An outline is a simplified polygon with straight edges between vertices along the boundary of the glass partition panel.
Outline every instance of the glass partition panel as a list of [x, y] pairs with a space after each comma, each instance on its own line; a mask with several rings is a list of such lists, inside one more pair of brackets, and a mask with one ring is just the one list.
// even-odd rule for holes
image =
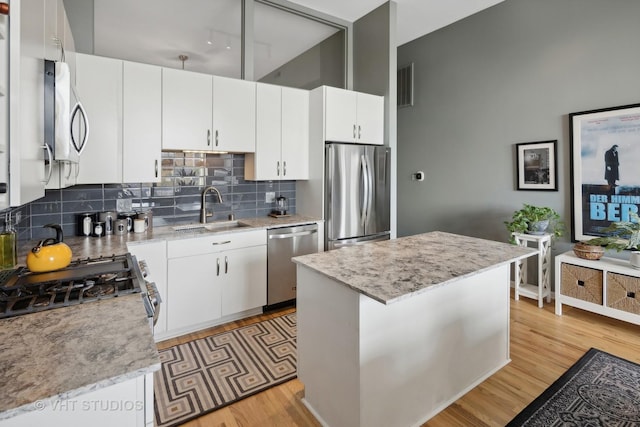
[[323, 85], [345, 87], [345, 30], [303, 15], [256, 1], [254, 9], [254, 76], [256, 81], [298, 88], [311, 89]]
[[172, 0], [94, 0], [94, 54], [173, 68], [177, 68], [235, 78], [241, 78], [241, 0], [183, 0], [179, 2]]

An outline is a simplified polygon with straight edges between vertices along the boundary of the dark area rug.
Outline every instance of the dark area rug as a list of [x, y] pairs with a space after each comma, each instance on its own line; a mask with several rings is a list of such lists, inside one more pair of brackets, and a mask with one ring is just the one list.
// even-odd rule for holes
[[176, 426], [190, 420], [296, 377], [296, 314], [292, 313], [272, 319], [175, 346], [159, 352], [161, 361], [161, 370], [156, 372], [154, 378], [155, 406], [155, 422], [158, 427]]
[[625, 427], [640, 426], [640, 365], [596, 349], [592, 348], [583, 356], [566, 372], [509, 423], [507, 427], [524, 426], [538, 426], [542, 427], [561, 426], [577, 426], [594, 427], [598, 426], [617, 427]]

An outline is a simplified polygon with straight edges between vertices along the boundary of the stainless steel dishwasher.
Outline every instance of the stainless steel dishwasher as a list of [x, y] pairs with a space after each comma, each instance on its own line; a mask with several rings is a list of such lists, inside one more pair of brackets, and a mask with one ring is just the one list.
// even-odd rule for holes
[[267, 304], [265, 310], [292, 303], [296, 296], [296, 265], [291, 261], [292, 257], [318, 252], [318, 227], [316, 223], [271, 229], [268, 230], [267, 259]]

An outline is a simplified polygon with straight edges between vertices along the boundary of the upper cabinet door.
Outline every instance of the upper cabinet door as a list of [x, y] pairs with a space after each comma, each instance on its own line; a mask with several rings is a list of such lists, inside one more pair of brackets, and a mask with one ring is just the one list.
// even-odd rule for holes
[[247, 156], [254, 160], [254, 169], [245, 174], [247, 179], [270, 180], [279, 180], [282, 171], [281, 166], [281, 140], [282, 132], [281, 121], [282, 117], [281, 108], [281, 88], [277, 86], [257, 83], [256, 92], [256, 141], [255, 156], [251, 155], [245, 156], [245, 165], [249, 165], [251, 161], [247, 162]]
[[357, 130], [357, 120], [356, 115], [357, 101], [355, 92], [337, 88], [330, 87], [326, 87], [325, 98], [325, 140], [339, 142], [356, 142]]
[[336, 142], [350, 142], [368, 144], [377, 144], [382, 145], [384, 141], [384, 97], [325, 86], [325, 140]]
[[281, 179], [296, 180], [309, 179], [309, 160], [308, 156], [309, 144], [309, 92], [304, 90], [282, 87], [282, 137], [281, 150], [282, 170]]
[[77, 72], [76, 79], [76, 85], [79, 97], [83, 104], [86, 111], [90, 125], [89, 137], [85, 148], [80, 157], [80, 167], [77, 180], [78, 184], [122, 183], [122, 61], [114, 59], [82, 54], [76, 54], [76, 61]]
[[357, 93], [357, 128], [356, 137], [358, 142], [382, 145], [384, 142], [384, 97], [380, 96], [362, 93]]
[[45, 5], [43, 0], [24, 0], [20, 2], [11, 2], [11, 19], [16, 19], [15, 23], [9, 25], [9, 76], [8, 80], [9, 108], [7, 112], [9, 119], [9, 173], [10, 177], [9, 200], [10, 206], [19, 206], [44, 196], [46, 178], [43, 146], [44, 142], [44, 60]]
[[212, 106], [213, 78], [209, 75], [175, 69], [163, 68], [162, 73], [162, 148], [166, 150], [213, 150], [214, 137], [212, 126], [212, 118], [213, 110]]
[[213, 146], [210, 150], [237, 152], [255, 152], [256, 130], [256, 82], [213, 76]]
[[123, 173], [122, 183], [134, 183], [160, 182], [162, 131], [162, 68], [155, 66], [124, 61], [123, 66]]

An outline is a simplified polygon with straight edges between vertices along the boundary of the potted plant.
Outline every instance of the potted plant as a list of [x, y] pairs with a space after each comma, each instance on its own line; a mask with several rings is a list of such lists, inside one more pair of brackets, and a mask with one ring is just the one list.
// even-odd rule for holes
[[632, 255], [638, 252], [640, 245], [640, 216], [634, 212], [630, 212], [630, 221], [625, 221], [613, 222], [601, 231], [605, 232], [610, 234], [608, 236], [598, 237], [582, 242], [587, 245], [602, 246], [607, 249], [615, 250], [619, 252], [626, 249], [632, 250], [631, 263], [634, 267], [640, 267], [640, 257]]
[[[559, 237], [564, 234], [565, 226], [560, 216], [556, 211], [549, 207], [541, 207], [527, 204], [523, 204], [523, 208], [514, 212], [511, 221], [505, 221], [506, 228], [511, 233], [517, 233], [540, 234], [549, 233], [554, 237]], [[510, 242], [516, 243], [512, 235]]]

